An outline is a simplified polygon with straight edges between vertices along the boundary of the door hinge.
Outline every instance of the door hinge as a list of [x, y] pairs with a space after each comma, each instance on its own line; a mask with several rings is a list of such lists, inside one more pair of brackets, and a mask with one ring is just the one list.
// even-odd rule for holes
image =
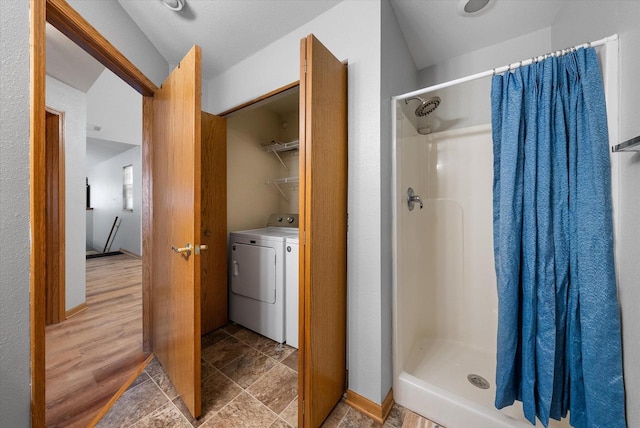
[[305, 402], [303, 399], [302, 404], [302, 413], [304, 416], [305, 412]]
[[305, 58], [304, 63], [304, 72], [306, 75], [307, 71], [307, 61]]

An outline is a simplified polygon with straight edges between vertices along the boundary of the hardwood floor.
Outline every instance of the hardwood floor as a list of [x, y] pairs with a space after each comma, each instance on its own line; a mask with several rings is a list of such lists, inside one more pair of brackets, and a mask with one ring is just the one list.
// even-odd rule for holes
[[142, 326], [141, 259], [127, 255], [118, 255], [87, 260], [87, 301], [88, 309], [59, 324], [46, 326], [46, 427], [85, 427], [143, 362], [146, 356], [142, 351]]

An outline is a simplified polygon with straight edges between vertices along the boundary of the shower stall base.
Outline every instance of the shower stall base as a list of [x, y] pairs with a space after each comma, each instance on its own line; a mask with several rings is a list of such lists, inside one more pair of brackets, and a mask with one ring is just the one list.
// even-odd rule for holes
[[[431, 338], [422, 338], [415, 343], [407, 359], [405, 370], [396, 378], [393, 388], [396, 402], [429, 419], [449, 428], [467, 427], [482, 428], [524, 428], [533, 426], [523, 417], [522, 406], [520, 402], [499, 411], [494, 407], [495, 387], [495, 354], [468, 346], [463, 343]], [[479, 375], [490, 383], [489, 389], [482, 389], [473, 385], [467, 378], [469, 374]], [[562, 421], [551, 421], [548, 427], [559, 428], [569, 428], [568, 418]]]

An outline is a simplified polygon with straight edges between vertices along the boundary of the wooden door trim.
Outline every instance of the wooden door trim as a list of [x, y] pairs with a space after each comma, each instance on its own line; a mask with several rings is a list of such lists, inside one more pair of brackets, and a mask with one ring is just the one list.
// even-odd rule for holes
[[308, 377], [306, 361], [309, 361], [308, 348], [306, 341], [307, 334], [311, 334], [308, 328], [306, 305], [306, 293], [305, 280], [307, 273], [306, 267], [304, 222], [306, 218], [306, 202], [303, 194], [306, 184], [306, 130], [307, 102], [306, 95], [307, 91], [306, 72], [306, 60], [307, 50], [306, 45], [307, 41], [305, 37], [300, 43], [300, 80], [299, 103], [299, 220], [299, 240], [300, 244], [299, 255], [299, 333], [298, 344], [299, 348], [298, 367], [298, 427], [306, 427], [305, 412], [308, 416], [310, 409], [310, 403], [307, 399], [309, 384], [305, 381]]
[[[53, 138], [45, 131], [45, 137], [47, 141], [46, 155], [47, 199], [48, 210], [54, 215], [54, 222], [51, 218], [47, 218], [47, 233], [51, 236], [47, 240], [48, 247], [47, 249], [48, 259], [53, 259], [53, 263], [46, 263], [47, 271], [47, 295], [45, 300], [46, 306], [46, 324], [56, 324], [66, 319], [65, 292], [66, 287], [65, 262], [66, 256], [65, 215], [65, 142], [64, 138], [65, 120], [65, 113], [47, 106], [45, 116], [55, 116], [57, 137]], [[45, 127], [49, 127], [49, 119], [45, 119]], [[52, 182], [56, 182], [56, 186], [51, 186]]]
[[[46, 25], [47, 20], [59, 30], [144, 96], [143, 107], [149, 104], [148, 98], [153, 96], [157, 87], [78, 13], [63, 0], [30, 0], [30, 215], [31, 242], [30, 257], [30, 321], [31, 427], [38, 428], [45, 427], [45, 292], [46, 270], [45, 266], [47, 245], [46, 224], [46, 175], [41, 173], [46, 168], [45, 135]], [[147, 114], [143, 120], [143, 136], [142, 140], [143, 200], [142, 218], [143, 251], [150, 250], [151, 205], [149, 204], [152, 187], [150, 180], [152, 168], [149, 155], [151, 147], [150, 124], [153, 116]], [[151, 337], [150, 310], [149, 299], [151, 280], [151, 256], [143, 256], [143, 345], [148, 352], [152, 344], [147, 339]]]
[[47, 242], [46, 235], [46, 175], [41, 173], [46, 169], [45, 136], [45, 88], [46, 72], [45, 45], [46, 5], [45, 0], [30, 0], [30, 169], [30, 226], [31, 230], [30, 275], [30, 348], [31, 378], [31, 426], [35, 428], [45, 427], [45, 292], [46, 270], [45, 266]]
[[46, 0], [46, 20], [66, 36], [137, 91], [144, 96], [152, 96], [157, 89], [153, 82], [149, 79], [76, 11], [64, 0]]
[[229, 109], [215, 115], [225, 118], [230, 115], [243, 109], [268, 99], [272, 97], [280, 94], [288, 90], [300, 85], [300, 81], [295, 81], [258, 97]]
[[142, 227], [142, 297], [143, 305], [142, 322], [143, 336], [142, 341], [143, 352], [151, 353], [153, 349], [152, 318], [153, 314], [151, 301], [152, 297], [152, 266], [153, 222], [152, 214], [153, 210], [153, 182], [152, 178], [153, 168], [152, 138], [153, 118], [153, 96], [144, 96], [142, 107], [142, 127], [143, 133], [141, 146], [142, 161], [142, 195], [141, 205]]

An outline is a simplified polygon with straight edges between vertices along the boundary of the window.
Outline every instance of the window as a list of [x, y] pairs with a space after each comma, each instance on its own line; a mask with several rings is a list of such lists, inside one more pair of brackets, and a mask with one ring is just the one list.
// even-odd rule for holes
[[123, 210], [133, 211], [133, 168], [132, 164], [127, 166], [123, 167], [123, 192], [122, 192]]

